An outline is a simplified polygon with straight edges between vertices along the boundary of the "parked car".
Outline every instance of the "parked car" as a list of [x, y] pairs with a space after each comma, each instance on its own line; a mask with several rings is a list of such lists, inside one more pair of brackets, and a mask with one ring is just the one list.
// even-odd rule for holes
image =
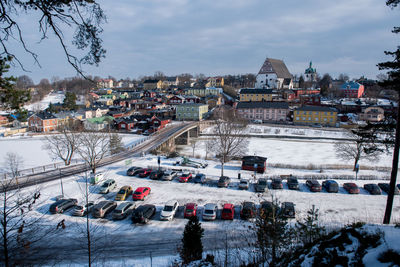
[[338, 193], [339, 189], [339, 186], [337, 182], [333, 180], [326, 180], [322, 182], [322, 186], [327, 192], [332, 193]]
[[155, 171], [150, 174], [150, 179], [155, 180], [160, 180], [162, 177], [164, 173], [164, 171], [160, 171], [162, 170], [158, 171]]
[[130, 167], [127, 171], [127, 175], [130, 176], [134, 176], [137, 171], [142, 169], [142, 167]]
[[135, 207], [135, 205], [133, 203], [129, 202], [122, 202], [115, 208], [112, 214], [113, 219], [118, 220], [124, 219], [129, 215], [130, 215], [133, 210]]
[[102, 218], [115, 209], [117, 205], [117, 203], [113, 201], [101, 201], [93, 207], [93, 211], [92, 213], [94, 218]]
[[193, 216], [196, 216], [197, 212], [197, 209], [198, 207], [196, 203], [188, 203], [185, 205], [184, 212], [184, 218], [189, 218]]
[[294, 177], [291, 177], [287, 179], [287, 184], [289, 189], [294, 190], [299, 190], [299, 184], [298, 179]]
[[320, 184], [317, 180], [312, 179], [308, 179], [307, 181], [306, 179], [306, 185], [310, 190], [312, 192], [319, 192], [323, 189], [322, 188]]
[[358, 186], [354, 183], [345, 183], [344, 182], [343, 187], [348, 193], [353, 194], [359, 194], [359, 190]]
[[161, 179], [166, 181], [170, 181], [177, 177], [177, 173], [174, 171], [168, 171], [164, 172], [164, 173]]
[[54, 214], [57, 213], [62, 213], [70, 208], [74, 206], [78, 203], [76, 199], [71, 198], [69, 199], [63, 199], [59, 200], [54, 203], [50, 205], [49, 211]]
[[142, 173], [144, 169], [145, 168], [141, 168], [136, 170], [132, 173], [132, 176], [137, 176], [138, 177], [140, 173]]
[[184, 183], [188, 182], [191, 178], [192, 180], [192, 174], [190, 173], [183, 173], [179, 178], [179, 182]]
[[172, 220], [174, 217], [179, 207], [179, 203], [175, 200], [174, 200], [166, 203], [160, 215], [160, 220]]
[[74, 216], [83, 216], [90, 212], [92, 209], [94, 205], [94, 203], [93, 202], [89, 202], [85, 205], [79, 205], [75, 206], [75, 207], [72, 214]]
[[264, 178], [260, 178], [257, 183], [256, 185], [255, 183], [255, 191], [258, 192], [265, 192], [267, 188], [268, 185], [267, 181], [268, 180]]
[[272, 202], [270, 201], [262, 201], [260, 204], [260, 214], [262, 213], [268, 215], [272, 212], [274, 207]]
[[133, 200], [144, 200], [151, 192], [151, 188], [149, 187], [138, 187], [133, 194]]
[[146, 223], [155, 215], [156, 211], [156, 207], [154, 205], [148, 204], [144, 204], [146, 205], [142, 205], [135, 209], [132, 213], [132, 222], [135, 223], [140, 223], [144, 224]]
[[218, 181], [218, 187], [228, 187], [230, 182], [230, 178], [226, 176], [221, 176]]
[[104, 194], [108, 194], [111, 190], [115, 189], [117, 185], [114, 179], [109, 179], [104, 182], [103, 183], [100, 188], [99, 193]]
[[271, 184], [271, 188], [274, 189], [283, 189], [283, 184], [281, 179], [279, 178], [273, 178]]
[[295, 204], [292, 202], [283, 202], [281, 206], [281, 212], [283, 212], [283, 216], [285, 216], [287, 218], [295, 218]]
[[254, 203], [252, 202], [246, 202], [248, 201], [244, 202], [243, 203], [240, 215], [242, 219], [246, 220], [251, 218], [255, 217], [256, 213], [256, 207]]
[[208, 203], [204, 206], [203, 219], [204, 220], [215, 220], [217, 216], [217, 212], [218, 208], [217, 204], [213, 203]]
[[147, 176], [151, 175], [152, 171], [152, 169], [147, 168], [145, 169], [140, 170], [139, 174], [138, 172], [138, 177], [142, 178], [149, 177]]
[[224, 204], [221, 215], [221, 219], [226, 220], [233, 220], [234, 218], [234, 205], [230, 203], [225, 203], [227, 204]]
[[400, 184], [397, 184], [397, 187], [400, 191]]
[[[389, 193], [390, 185], [389, 183], [378, 183], [378, 185], [382, 190], [383, 191], [387, 193]], [[395, 186], [394, 195], [399, 195], [399, 189], [396, 187]]]
[[122, 201], [126, 200], [128, 196], [132, 194], [133, 190], [131, 186], [123, 186], [118, 192], [115, 198], [116, 201]]
[[249, 181], [246, 179], [241, 179], [239, 183], [239, 189], [246, 190], [248, 190], [249, 186]]
[[363, 188], [367, 191], [372, 195], [381, 195], [382, 192], [380, 188], [377, 184], [371, 184], [373, 183], [368, 184], [364, 184]]
[[199, 183], [204, 184], [206, 181], [206, 175], [201, 173], [198, 173], [194, 178], [194, 183]]

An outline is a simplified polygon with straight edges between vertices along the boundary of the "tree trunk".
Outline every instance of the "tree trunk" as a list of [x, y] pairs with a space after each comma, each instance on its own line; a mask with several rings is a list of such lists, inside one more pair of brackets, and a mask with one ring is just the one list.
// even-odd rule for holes
[[[87, 237], [88, 255], [88, 266], [91, 267], [91, 242], [90, 229], [89, 216], [89, 212], [85, 212], [87, 213], [86, 216]], [[86, 206], [88, 203], [88, 178], [86, 174]]]
[[6, 210], [7, 204], [7, 193], [5, 190], [4, 194], [4, 198], [3, 205], [4, 203], [3, 212], [3, 226], [2, 224], [3, 230], [2, 228], [3, 234], [3, 249], [4, 249], [3, 253], [5, 262], [4, 261], [5, 267], [7, 267], [9, 266], [9, 262], [8, 243], [8, 239], [7, 232], [8, 234], [7, 223], [7, 219], [8, 221], [7, 214], [7, 208]]
[[400, 126], [399, 122], [400, 116], [400, 107], [398, 107], [395, 138], [395, 144], [393, 154], [391, 177], [388, 196], [387, 201], [383, 224], [388, 224], [390, 223], [392, 208], [393, 204], [394, 194], [396, 183], [398, 168], [399, 155], [400, 137]]
[[224, 162], [221, 162], [221, 176], [225, 175], [224, 174]]
[[353, 171], [356, 171], [356, 165], [358, 164], [359, 158], [360, 157], [356, 157], [354, 162]]

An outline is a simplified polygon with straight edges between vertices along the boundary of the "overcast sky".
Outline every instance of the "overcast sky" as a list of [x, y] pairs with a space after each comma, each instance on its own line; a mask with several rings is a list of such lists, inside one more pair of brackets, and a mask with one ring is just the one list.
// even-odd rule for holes
[[[386, 7], [383, 0], [340, 0], [332, 1], [302, 0], [176, 0], [104, 0], [99, 2], [107, 15], [108, 23], [104, 25], [103, 41], [107, 54], [99, 67], [84, 67], [88, 74], [104, 77], [110, 75], [118, 79], [127, 77], [136, 78], [142, 75], [152, 75], [156, 71], [161, 71], [168, 75], [184, 73], [214, 75], [257, 73], [266, 57], [283, 59], [292, 74], [301, 74], [311, 61], [320, 74], [329, 73], [335, 77], [341, 73], [346, 73], [351, 77], [365, 76], [374, 79], [379, 72], [376, 63], [389, 59], [384, 55], [383, 50], [394, 50], [399, 43], [399, 37], [390, 32], [393, 26], [399, 26], [400, 8], [392, 10]], [[11, 73], [16, 76], [25, 74], [32, 77], [36, 83], [42, 78], [61, 77], [73, 77], [77, 73], [67, 63], [60, 46], [52, 37], [39, 43], [38, 27], [33, 18], [21, 18], [26, 40], [30, 48], [39, 54], [41, 68], [34, 64], [31, 58], [17, 49], [18, 54], [29, 72], [27, 73], [16, 67]]]

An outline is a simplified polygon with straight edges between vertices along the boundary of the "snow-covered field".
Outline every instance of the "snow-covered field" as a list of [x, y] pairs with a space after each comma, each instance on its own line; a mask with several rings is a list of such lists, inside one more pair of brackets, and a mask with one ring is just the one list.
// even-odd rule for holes
[[38, 110], [42, 110], [46, 109], [49, 105], [51, 103], [55, 104], [56, 103], [62, 103], [65, 97], [64, 93], [62, 92], [53, 92], [43, 98], [41, 101], [37, 102], [27, 105], [25, 105], [25, 109], [30, 110], [28, 111]]
[[[30, 136], [26, 135], [20, 136], [0, 137], [0, 173], [4, 166], [3, 162], [5, 157], [8, 152], [13, 152], [18, 154], [22, 159], [23, 164], [22, 169], [31, 168], [45, 165], [60, 161], [60, 159], [53, 159], [48, 153], [48, 151], [43, 148], [46, 143], [45, 139], [43, 135]], [[122, 141], [126, 147], [132, 145], [145, 137], [141, 135], [129, 134], [121, 134]]]

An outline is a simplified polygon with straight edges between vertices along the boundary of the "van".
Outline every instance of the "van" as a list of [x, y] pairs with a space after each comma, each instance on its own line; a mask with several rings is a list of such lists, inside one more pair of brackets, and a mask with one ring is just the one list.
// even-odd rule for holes
[[221, 217], [221, 219], [226, 220], [233, 220], [234, 218], [234, 205], [229, 203], [225, 203], [223, 207]]
[[102, 180], [103, 180], [104, 176], [104, 173], [98, 172], [100, 173], [91, 173], [90, 176], [90, 182], [92, 185], [96, 184]]

